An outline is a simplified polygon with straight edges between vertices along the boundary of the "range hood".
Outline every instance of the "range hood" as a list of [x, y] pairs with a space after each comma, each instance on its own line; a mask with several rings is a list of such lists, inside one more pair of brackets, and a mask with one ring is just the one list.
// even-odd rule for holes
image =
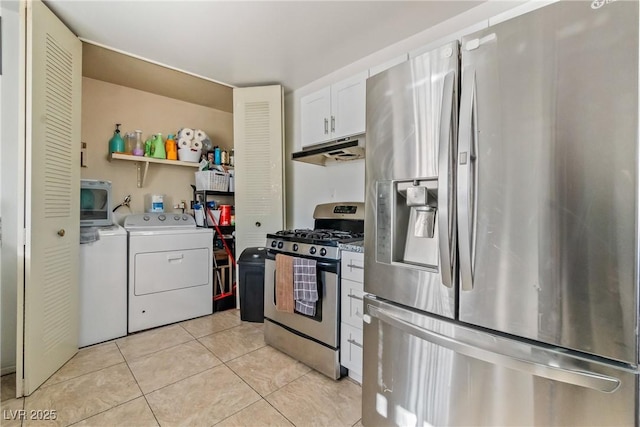
[[331, 142], [318, 145], [311, 146], [292, 154], [292, 160], [305, 162], [323, 166], [330, 160], [341, 161], [355, 160], [364, 158], [365, 153], [364, 142], [364, 137], [362, 136], [359, 138], [346, 138]]

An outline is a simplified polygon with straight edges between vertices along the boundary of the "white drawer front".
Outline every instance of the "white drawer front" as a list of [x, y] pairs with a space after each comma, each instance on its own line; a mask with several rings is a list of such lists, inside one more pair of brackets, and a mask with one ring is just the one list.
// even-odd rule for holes
[[363, 335], [362, 329], [354, 328], [347, 324], [343, 323], [341, 325], [341, 344], [340, 355], [341, 365], [350, 370], [350, 377], [352, 372], [356, 378], [361, 376], [362, 372], [362, 359], [363, 355], [362, 351]]
[[364, 279], [364, 253], [345, 251], [341, 255], [341, 278], [351, 280], [362, 283]]
[[364, 294], [363, 289], [363, 284], [349, 280], [341, 280], [341, 317], [342, 321], [356, 328], [362, 328], [363, 304], [363, 298]]
[[211, 284], [211, 252], [207, 247], [184, 250], [137, 253], [133, 258], [133, 265], [129, 265], [129, 269], [133, 269], [134, 287], [135, 295], [142, 295]]

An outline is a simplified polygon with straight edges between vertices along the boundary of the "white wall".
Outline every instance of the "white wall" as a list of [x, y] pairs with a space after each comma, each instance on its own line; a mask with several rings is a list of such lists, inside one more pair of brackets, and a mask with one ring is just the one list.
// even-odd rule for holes
[[20, 176], [21, 170], [18, 166], [19, 161], [24, 158], [23, 150], [18, 142], [20, 138], [19, 93], [20, 89], [20, 73], [24, 71], [19, 65], [20, 61], [20, 15], [17, 1], [2, 1], [1, 15], [2, 19], [2, 74], [1, 112], [0, 167], [0, 212], [2, 216], [2, 246], [0, 330], [0, 366], [2, 374], [14, 372], [16, 363], [17, 293], [18, 272], [19, 268], [18, 255], [22, 241], [18, 235], [18, 228], [22, 229], [21, 186], [24, 181]]
[[479, 29], [479, 25], [487, 27], [489, 18], [502, 14], [509, 10], [523, 5], [525, 1], [490, 1], [422, 32], [356, 61], [285, 96], [285, 119], [287, 195], [287, 228], [304, 228], [313, 226], [312, 212], [316, 204], [335, 201], [364, 201], [364, 160], [347, 162], [326, 167], [291, 161], [291, 153], [301, 149], [300, 132], [300, 98], [308, 94], [403, 54], [408, 53], [413, 56], [425, 48], [433, 47]]

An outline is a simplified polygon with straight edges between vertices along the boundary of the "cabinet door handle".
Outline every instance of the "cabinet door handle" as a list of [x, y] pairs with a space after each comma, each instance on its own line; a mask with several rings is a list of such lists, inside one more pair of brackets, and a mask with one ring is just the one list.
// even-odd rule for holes
[[356, 341], [352, 339], [348, 339], [347, 341], [348, 343], [358, 347], [362, 349], [363, 348], [362, 344], [361, 344]]
[[352, 269], [357, 269], [364, 270], [364, 267], [363, 266], [359, 266], [352, 263], [348, 264], [347, 266]]
[[255, 225], [257, 227], [261, 227], [261, 222], [256, 222]]
[[361, 301], [363, 301], [363, 298], [350, 293], [347, 296], [350, 298], [355, 299]]
[[324, 134], [328, 134], [328, 119], [326, 118], [324, 118]]
[[333, 116], [331, 116], [331, 132], [335, 132], [335, 117]]

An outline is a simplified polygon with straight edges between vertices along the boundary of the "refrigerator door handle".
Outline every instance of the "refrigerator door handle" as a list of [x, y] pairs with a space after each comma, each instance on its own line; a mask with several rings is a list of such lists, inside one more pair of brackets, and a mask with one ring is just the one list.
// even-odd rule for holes
[[461, 290], [468, 291], [473, 290], [474, 241], [477, 199], [477, 139], [475, 135], [475, 103], [476, 93], [475, 71], [465, 67], [462, 72], [462, 85], [460, 107], [460, 119], [458, 142], [457, 181], [457, 199], [458, 229]]
[[442, 284], [449, 288], [453, 286], [453, 261], [452, 249], [454, 245], [453, 238], [454, 234], [451, 230], [453, 222], [451, 216], [455, 210], [453, 208], [453, 200], [450, 196], [451, 174], [451, 159], [453, 155], [452, 128], [454, 124], [453, 115], [454, 93], [455, 74], [452, 70], [444, 76], [440, 122], [439, 145], [438, 202], [438, 212], [437, 216], [439, 239], [440, 268]]
[[368, 311], [370, 315], [391, 326], [411, 335], [466, 356], [489, 363], [525, 372], [531, 375], [588, 388], [605, 393], [613, 393], [620, 385], [620, 379], [593, 372], [582, 371], [547, 365], [542, 362], [538, 362], [513, 355], [497, 353], [457, 339], [422, 328], [403, 319], [384, 309], [368, 304]]

